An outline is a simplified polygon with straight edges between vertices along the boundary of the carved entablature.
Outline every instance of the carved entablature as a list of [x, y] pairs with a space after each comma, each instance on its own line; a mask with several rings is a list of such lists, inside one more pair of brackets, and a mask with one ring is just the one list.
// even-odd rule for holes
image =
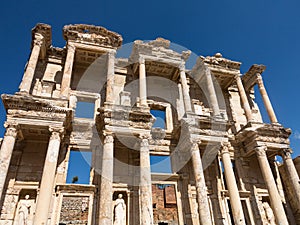
[[266, 124], [262, 123], [252, 122], [246, 125], [246, 126], [242, 128], [236, 136], [237, 142], [242, 142], [245, 147], [247, 153], [252, 154], [255, 146], [261, 146], [263, 145], [268, 147], [268, 151], [278, 152], [289, 147], [289, 137], [292, 131], [288, 128], [285, 128], [279, 125]]
[[52, 42], [52, 30], [50, 25], [41, 23], [38, 23], [32, 30], [32, 48], [35, 40], [36, 34], [39, 34], [43, 36], [43, 40], [47, 49], [48, 48], [51, 46]]
[[122, 40], [123, 42], [122, 36], [115, 32], [107, 30], [106, 28], [99, 26], [90, 25], [82, 24], [76, 24], [72, 25], [68, 25], [64, 26], [63, 31], [63, 35], [65, 39], [65, 40], [70, 41], [69, 40], [81, 43], [97, 45], [99, 46], [111, 48], [119, 48], [122, 44]]
[[203, 57], [203, 61], [208, 65], [210, 66], [223, 68], [229, 70], [240, 70], [240, 66], [241, 64], [240, 62], [234, 61], [224, 58], [223, 57], [221, 53], [217, 53], [213, 56], [211, 56]]
[[243, 80], [244, 87], [246, 91], [250, 91], [250, 90], [257, 82], [257, 75], [260, 74], [260, 75], [265, 71], [266, 67], [265, 65], [259, 65], [255, 64], [250, 67], [250, 68], [242, 77], [242, 82]]
[[47, 49], [47, 53], [49, 57], [57, 59], [62, 59], [66, 57], [66, 51], [65, 49], [51, 46], [51, 47]]
[[171, 49], [170, 48], [170, 41], [163, 38], [156, 38], [158, 39], [148, 42], [144, 42], [140, 40], [135, 40], [130, 58], [130, 61], [133, 63], [139, 62], [139, 57], [144, 57], [146, 61], [155, 61], [170, 64], [177, 67], [183, 62], [181, 61], [186, 61], [189, 57], [191, 53], [188, 49], [188, 51], [184, 51], [181, 53], [179, 53]]

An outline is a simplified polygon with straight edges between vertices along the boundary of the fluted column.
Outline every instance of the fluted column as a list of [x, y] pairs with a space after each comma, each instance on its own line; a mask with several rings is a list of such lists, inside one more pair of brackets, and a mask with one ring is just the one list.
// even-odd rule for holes
[[209, 225], [212, 224], [210, 213], [209, 205], [208, 202], [207, 189], [205, 181], [200, 153], [200, 151], [197, 143], [193, 142], [191, 149], [191, 155], [192, 161], [195, 180], [196, 185], [197, 199], [199, 212], [200, 220], [201, 224]]
[[150, 160], [149, 145], [148, 141], [149, 137], [146, 135], [141, 135], [140, 138], [140, 191], [140, 195], [141, 215], [140, 224], [143, 225], [153, 225], [153, 215], [152, 196], [151, 175], [150, 164]]
[[103, 151], [102, 161], [101, 176], [100, 190], [99, 195], [100, 193], [99, 214], [99, 225], [112, 225], [113, 221], [113, 213], [112, 204], [113, 198], [112, 200], [113, 194], [113, 169], [114, 143], [114, 139], [113, 134], [109, 133], [110, 134], [105, 134], [104, 140]]
[[290, 149], [285, 149], [283, 152], [282, 156], [284, 163], [284, 165], [288, 175], [289, 175], [288, 178], [290, 180], [292, 187], [294, 196], [296, 199], [298, 203], [298, 209], [300, 212], [300, 182], [298, 174], [294, 164], [291, 156], [292, 150]]
[[107, 55], [107, 78], [106, 95], [106, 102], [113, 103], [114, 103], [115, 99], [114, 92], [114, 72], [115, 56], [115, 52], [108, 52]]
[[29, 93], [33, 81], [34, 75], [38, 61], [42, 46], [44, 41], [44, 37], [40, 34], [36, 33], [34, 39], [33, 43], [33, 47], [31, 53], [25, 72], [21, 83], [19, 87], [20, 91], [20, 92]]
[[71, 84], [72, 72], [74, 60], [75, 52], [75, 46], [70, 44], [68, 44], [67, 47], [67, 54], [65, 62], [63, 74], [62, 78], [61, 89], [61, 97], [66, 98], [68, 97], [69, 93], [70, 86]]
[[140, 102], [141, 106], [147, 106], [147, 91], [146, 76], [145, 59], [142, 57], [140, 57], [139, 60], [139, 88]]
[[2, 195], [5, 183], [11, 159], [12, 154], [14, 147], [17, 135], [17, 124], [13, 124], [5, 123], [6, 130], [1, 147], [0, 154], [0, 199]]
[[42, 177], [39, 190], [40, 189], [36, 207], [36, 213], [34, 219], [34, 225], [46, 225], [48, 220], [48, 215], [55, 182], [55, 176], [57, 164], [61, 141], [61, 135], [63, 134], [64, 128], [62, 127], [48, 127], [51, 134], [48, 146]]
[[258, 73], [257, 76], [257, 82], [262, 99], [267, 112], [271, 123], [278, 123], [275, 113], [270, 100], [265, 88], [262, 78], [261, 74]]
[[190, 97], [189, 92], [189, 87], [187, 83], [186, 75], [185, 70], [185, 65], [183, 64], [181, 64], [179, 68], [180, 70], [180, 77], [182, 88], [183, 99], [185, 108], [185, 112], [191, 112], [192, 110]]
[[241, 202], [238, 189], [237, 184], [232, 166], [232, 163], [230, 157], [230, 152], [229, 152], [227, 144], [224, 144], [223, 148], [221, 150], [221, 156], [224, 168], [225, 177], [230, 199], [230, 203], [234, 220], [234, 224], [239, 225], [246, 225], [245, 221]]
[[212, 78], [212, 76], [209, 68], [206, 68], [205, 75], [206, 75], [207, 87], [208, 92], [209, 96], [209, 100], [211, 104], [214, 116], [220, 115], [220, 111], [219, 107], [216, 93], [214, 85]]
[[240, 75], [236, 75], [235, 77], [237, 85], [241, 100], [243, 108], [244, 109], [247, 120], [247, 122], [251, 121], [252, 119], [252, 114], [251, 110], [246, 93], [241, 79]]
[[284, 209], [275, 181], [269, 163], [266, 153], [267, 147], [265, 146], [255, 147], [255, 149], [259, 165], [266, 185], [268, 190], [271, 205], [277, 224], [283, 225], [287, 225], [289, 224]]

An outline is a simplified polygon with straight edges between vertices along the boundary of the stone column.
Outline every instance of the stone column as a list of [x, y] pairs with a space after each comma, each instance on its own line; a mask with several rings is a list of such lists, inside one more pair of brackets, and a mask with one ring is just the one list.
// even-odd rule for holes
[[107, 55], [107, 77], [106, 94], [106, 102], [113, 103], [115, 103], [114, 89], [114, 74], [115, 56], [115, 52], [108, 52]]
[[61, 89], [61, 97], [66, 98], [68, 97], [71, 81], [73, 65], [75, 53], [75, 46], [70, 44], [68, 44], [67, 49], [67, 54], [65, 62], [63, 74], [62, 78]]
[[246, 93], [241, 79], [240, 75], [236, 75], [235, 77], [238, 89], [240, 96], [244, 111], [247, 119], [247, 123], [248, 122], [252, 120], [252, 114], [251, 110]]
[[4, 187], [11, 159], [12, 154], [14, 147], [17, 135], [17, 126], [18, 125], [14, 124], [5, 123], [6, 131], [5, 135], [2, 142], [0, 153], [0, 199], [1, 199], [3, 192]]
[[113, 207], [112, 209], [113, 201], [113, 174], [114, 146], [114, 138], [112, 134], [105, 134], [104, 140], [103, 151], [102, 161], [101, 176], [100, 190], [99, 217], [99, 225], [112, 225], [113, 221]]
[[257, 76], [257, 82], [261, 96], [265, 106], [267, 112], [271, 123], [278, 123], [276, 116], [271, 103], [265, 88], [262, 78], [261, 74], [258, 73]]
[[212, 223], [211, 219], [209, 206], [208, 202], [207, 189], [205, 182], [205, 178], [204, 176], [201, 158], [200, 153], [200, 151], [197, 143], [196, 142], [192, 144], [191, 149], [191, 155], [192, 161], [195, 180], [196, 186], [197, 197], [198, 207], [200, 219], [200, 223], [204, 225], [211, 225]]
[[216, 93], [214, 85], [212, 78], [212, 76], [209, 68], [206, 67], [205, 76], [206, 74], [207, 87], [209, 96], [209, 100], [211, 104], [213, 111], [213, 116], [220, 115], [220, 111], [219, 107]]
[[42, 177], [39, 189], [39, 193], [37, 201], [36, 210], [34, 220], [34, 225], [46, 225], [48, 220], [48, 215], [52, 197], [55, 180], [55, 175], [60, 147], [61, 141], [61, 136], [64, 130], [64, 127], [49, 127], [51, 134], [48, 146]]
[[284, 209], [275, 181], [268, 161], [266, 153], [267, 147], [265, 146], [260, 146], [255, 149], [257, 155], [258, 161], [262, 174], [263, 177], [268, 190], [271, 205], [277, 224], [283, 225], [287, 225], [289, 224]]
[[300, 183], [298, 174], [294, 164], [291, 156], [292, 150], [290, 149], [285, 149], [283, 152], [282, 157], [284, 161], [284, 165], [288, 175], [289, 175], [288, 179], [289, 179], [292, 186], [294, 196], [297, 200], [298, 204], [298, 209], [300, 212]]
[[181, 64], [179, 68], [180, 70], [180, 78], [182, 87], [183, 99], [185, 108], [185, 112], [192, 112], [191, 102], [189, 92], [189, 87], [187, 83], [186, 75], [185, 70], [185, 65], [183, 64]]
[[147, 93], [146, 76], [145, 59], [142, 57], [140, 57], [139, 60], [139, 88], [140, 102], [141, 106], [147, 106]]
[[246, 225], [245, 221], [241, 202], [238, 189], [237, 184], [232, 166], [232, 163], [230, 157], [230, 152], [228, 151], [228, 147], [225, 143], [221, 151], [221, 156], [224, 168], [225, 177], [230, 199], [230, 203], [234, 220], [234, 224], [239, 225]]
[[40, 34], [36, 33], [34, 39], [33, 43], [33, 47], [31, 53], [25, 72], [21, 83], [19, 87], [20, 91], [20, 92], [29, 93], [33, 81], [34, 75], [38, 61], [40, 52], [44, 41], [44, 37]]
[[148, 139], [149, 137], [145, 135], [141, 135], [140, 138], [141, 138], [140, 143], [140, 199], [141, 215], [140, 224], [143, 225], [153, 225], [153, 217], [152, 198], [152, 191], [150, 163], [150, 159], [149, 146]]

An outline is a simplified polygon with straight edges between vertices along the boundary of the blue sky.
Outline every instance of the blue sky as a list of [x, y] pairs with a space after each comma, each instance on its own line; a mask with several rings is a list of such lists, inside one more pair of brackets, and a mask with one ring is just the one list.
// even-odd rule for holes
[[[159, 36], [163, 37], [187, 48], [199, 55], [213, 55], [217, 52], [221, 52], [225, 57], [242, 62], [241, 73], [245, 73], [252, 64], [264, 64], [268, 67], [263, 76], [267, 90], [280, 123], [287, 127], [292, 128], [291, 145], [295, 152], [293, 156], [300, 155], [300, 121], [298, 117], [298, 111], [300, 107], [298, 103], [300, 74], [298, 67], [300, 60], [300, 16], [299, 12], [300, 6], [300, 1], [259, 0], [245, 1], [236, 0], [222, 1], [204, 1], [200, 0], [180, 1], [157, 0], [147, 1], [111, 1], [107, 0], [89, 1], [45, 1], [31, 0], [23, 1], [11, 0], [2, 2], [0, 10], [0, 23], [1, 29], [0, 42], [2, 53], [0, 57], [1, 66], [0, 87], [0, 93], [12, 93], [16, 92], [23, 73], [24, 67], [30, 53], [31, 29], [36, 23], [41, 22], [52, 25], [53, 37], [53, 45], [61, 47], [65, 44], [62, 35], [62, 28], [65, 24], [82, 23], [101, 25], [122, 35], [125, 43], [131, 42], [137, 39], [145, 40], [154, 39]], [[5, 120], [5, 112], [1, 103], [0, 108], [0, 124]], [[3, 136], [4, 130], [1, 126], [0, 137]]]

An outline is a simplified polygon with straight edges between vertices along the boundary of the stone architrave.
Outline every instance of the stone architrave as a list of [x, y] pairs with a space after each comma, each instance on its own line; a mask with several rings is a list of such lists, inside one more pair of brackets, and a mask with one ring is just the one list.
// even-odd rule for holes
[[40, 189], [37, 201], [35, 217], [34, 218], [34, 225], [46, 225], [48, 220], [48, 214], [50, 206], [54, 185], [56, 168], [57, 167], [57, 163], [60, 147], [61, 141], [61, 137], [64, 131], [64, 127], [48, 127], [51, 134], [49, 142], [45, 161], [44, 166], [42, 177], [40, 185]]
[[208, 202], [207, 189], [206, 185], [205, 180], [202, 164], [199, 147], [198, 148], [198, 143], [194, 142], [193, 141], [191, 148], [191, 155], [192, 161], [195, 180], [196, 186], [197, 197], [200, 220], [201, 224], [210, 225], [212, 224], [209, 206]]
[[182, 88], [183, 100], [186, 112], [191, 112], [192, 110], [190, 97], [189, 92], [189, 87], [187, 83], [187, 80], [185, 70], [185, 65], [186, 64], [182, 63], [179, 68], [180, 70], [180, 77]]
[[141, 215], [140, 224], [143, 225], [153, 225], [153, 216], [152, 195], [151, 175], [150, 164], [149, 142], [149, 140], [150, 136], [142, 134], [140, 136], [140, 201], [141, 205], [140, 207], [141, 211]]
[[63, 98], [67, 98], [69, 94], [69, 91], [71, 83], [72, 73], [74, 60], [75, 52], [75, 46], [71, 44], [68, 44], [67, 49], [67, 54], [65, 63], [64, 68], [62, 79], [61, 88], [61, 95]]
[[4, 126], [6, 127], [6, 132], [1, 146], [0, 155], [0, 199], [2, 195], [5, 183], [11, 159], [12, 154], [14, 147], [17, 135], [17, 128], [18, 128], [17, 124], [10, 123], [6, 122]]
[[22, 81], [19, 87], [20, 91], [20, 92], [29, 93], [30, 91], [31, 86], [33, 82], [34, 75], [39, 57], [41, 50], [41, 48], [44, 42], [44, 38], [41, 34], [37, 33], [36, 32], [35, 37], [33, 43], [33, 47], [31, 53]]
[[276, 219], [277, 224], [283, 225], [287, 225], [289, 224], [284, 209], [279, 192], [278, 191], [269, 163], [266, 153], [267, 147], [265, 146], [260, 146], [255, 148], [256, 153], [260, 168], [266, 185], [269, 193], [270, 202]]
[[241, 202], [238, 189], [237, 184], [232, 166], [231, 160], [230, 157], [230, 153], [228, 149], [228, 143], [224, 143], [223, 147], [221, 150], [221, 156], [224, 167], [224, 170], [226, 182], [228, 189], [230, 199], [230, 203], [234, 220], [234, 224], [239, 225], [246, 225], [245, 221]]
[[100, 193], [99, 216], [99, 224], [102, 225], [112, 225], [113, 221], [113, 211], [112, 207], [113, 203], [112, 197], [113, 193], [113, 169], [114, 163], [113, 165], [114, 145], [114, 138], [112, 134], [110, 134], [106, 133], [104, 139], [103, 153], [101, 175]]

